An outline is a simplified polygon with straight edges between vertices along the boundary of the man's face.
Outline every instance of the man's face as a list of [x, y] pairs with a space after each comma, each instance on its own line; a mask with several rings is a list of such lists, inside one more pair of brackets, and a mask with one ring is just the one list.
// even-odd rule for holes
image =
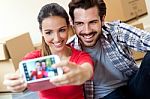
[[75, 9], [74, 12], [74, 25], [75, 31], [81, 41], [83, 45], [83, 46], [90, 47], [94, 46], [97, 41], [97, 38], [98, 40], [101, 33], [101, 30], [103, 22], [100, 20], [100, 16], [99, 16], [97, 7], [96, 6], [91, 8], [84, 10], [86, 9], [79, 8]]

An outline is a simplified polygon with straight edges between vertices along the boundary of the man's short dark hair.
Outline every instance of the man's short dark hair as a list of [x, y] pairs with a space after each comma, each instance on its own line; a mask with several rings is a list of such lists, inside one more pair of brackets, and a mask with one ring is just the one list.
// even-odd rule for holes
[[91, 8], [95, 6], [97, 7], [99, 11], [99, 15], [102, 20], [102, 18], [105, 14], [106, 16], [106, 5], [104, 1], [102, 0], [71, 0], [71, 1], [68, 6], [69, 6], [69, 13], [74, 23], [74, 10], [77, 8], [81, 8], [86, 10], [87, 9]]

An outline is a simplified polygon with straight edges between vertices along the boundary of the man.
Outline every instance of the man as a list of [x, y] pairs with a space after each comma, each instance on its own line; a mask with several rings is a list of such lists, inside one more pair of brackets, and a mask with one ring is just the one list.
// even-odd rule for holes
[[89, 53], [93, 59], [95, 63], [95, 72], [93, 80], [90, 85], [89, 81], [85, 86], [88, 91], [92, 86], [92, 82], [94, 85], [94, 93], [85, 93], [88, 99], [93, 98], [93, 94], [95, 99], [135, 99], [139, 98], [146, 99], [150, 99], [150, 69], [149, 64], [147, 60], [150, 60], [149, 54], [146, 55], [144, 60], [139, 69], [132, 57], [129, 49], [133, 49], [139, 51], [145, 51], [145, 52], [150, 50], [150, 33], [136, 28], [128, 25], [119, 21], [116, 21], [108, 23], [104, 23], [106, 12], [106, 8], [105, 4], [103, 0], [72, 0], [69, 4], [69, 13], [72, 19], [75, 31], [77, 35], [73, 36], [72, 38], [68, 40], [68, 43], [75, 47], [75, 48], [83, 50]]

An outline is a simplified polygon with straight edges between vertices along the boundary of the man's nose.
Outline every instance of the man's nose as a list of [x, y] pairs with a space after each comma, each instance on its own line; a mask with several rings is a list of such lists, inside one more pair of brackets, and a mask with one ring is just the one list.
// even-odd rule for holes
[[85, 24], [83, 28], [84, 28], [83, 31], [84, 29], [84, 33], [89, 34], [92, 30], [89, 24]]

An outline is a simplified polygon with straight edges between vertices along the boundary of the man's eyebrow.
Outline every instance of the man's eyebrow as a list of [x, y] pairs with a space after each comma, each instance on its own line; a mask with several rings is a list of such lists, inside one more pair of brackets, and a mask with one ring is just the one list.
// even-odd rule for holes
[[99, 21], [96, 19], [94, 20], [89, 21], [91, 22]]
[[84, 22], [78, 21], [73, 22], [76, 23], [82, 23]]

